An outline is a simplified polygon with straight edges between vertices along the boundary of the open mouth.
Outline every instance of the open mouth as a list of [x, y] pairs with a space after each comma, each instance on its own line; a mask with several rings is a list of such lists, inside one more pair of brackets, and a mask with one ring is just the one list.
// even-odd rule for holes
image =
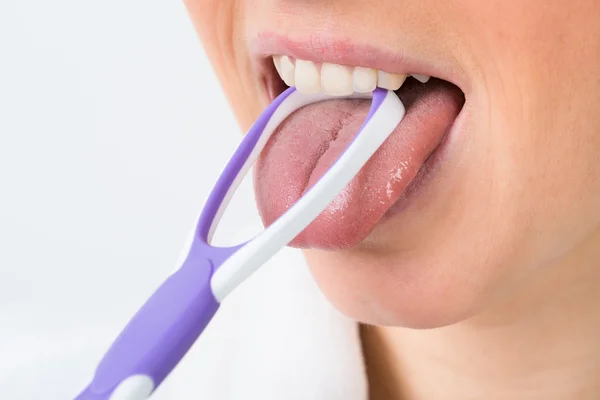
[[465, 103], [465, 96], [459, 87], [445, 80], [416, 73], [391, 73], [372, 68], [310, 61], [277, 54], [262, 58], [264, 88], [271, 100], [291, 86], [304, 93], [324, 93], [332, 96], [330, 100], [307, 106], [295, 112], [275, 132], [259, 159], [255, 176], [257, 202], [262, 219], [266, 225], [272, 223], [302, 196], [328, 169], [346, 148], [360, 127], [369, 110], [369, 100], [335, 99], [356, 92], [371, 92], [377, 87], [395, 91], [407, 110], [405, 117], [393, 133], [334, 202], [292, 242], [292, 246], [335, 250], [353, 247], [367, 237], [381, 219], [390, 215], [390, 210], [399, 210], [398, 203], [404, 201], [418, 182], [439, 158], [435, 156], [443, 145]]

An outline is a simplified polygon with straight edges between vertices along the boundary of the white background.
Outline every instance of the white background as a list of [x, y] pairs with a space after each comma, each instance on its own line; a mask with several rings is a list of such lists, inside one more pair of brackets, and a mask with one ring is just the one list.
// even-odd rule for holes
[[[0, 399], [71, 399], [89, 377], [105, 347], [150, 292], [171, 272], [187, 235], [215, 179], [241, 137], [238, 129], [181, 2], [163, 1], [0, 0]], [[218, 237], [225, 239], [241, 225], [258, 224], [247, 180], [224, 222]]]

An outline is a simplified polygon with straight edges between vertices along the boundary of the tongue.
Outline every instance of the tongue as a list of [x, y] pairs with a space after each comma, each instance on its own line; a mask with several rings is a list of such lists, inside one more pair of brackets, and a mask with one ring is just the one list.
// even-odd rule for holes
[[[433, 79], [425, 85], [407, 80], [399, 95], [406, 108], [406, 115], [394, 132], [349, 184], [317, 219], [312, 222], [291, 244], [296, 247], [330, 249], [340, 249], [352, 247], [365, 238], [387, 211], [401, 196], [429, 156], [443, 140], [459, 112], [463, 102], [462, 92], [448, 83]], [[328, 169], [338, 158], [356, 134], [369, 110], [370, 102], [365, 100], [332, 100], [307, 106], [297, 111], [281, 124], [263, 151], [256, 168], [255, 181], [257, 202], [263, 222], [268, 226], [297, 201]]]

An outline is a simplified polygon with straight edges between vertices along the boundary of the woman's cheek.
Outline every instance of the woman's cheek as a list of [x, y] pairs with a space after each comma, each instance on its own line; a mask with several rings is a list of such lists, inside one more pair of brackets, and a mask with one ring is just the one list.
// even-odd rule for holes
[[200, 37], [204, 50], [219, 81], [226, 95], [229, 104], [242, 131], [246, 131], [264, 108], [264, 104], [255, 100], [258, 96], [258, 88], [252, 73], [243, 33], [243, 20], [242, 9], [236, 2], [229, 0], [222, 1], [210, 0], [184, 0], [194, 26]]

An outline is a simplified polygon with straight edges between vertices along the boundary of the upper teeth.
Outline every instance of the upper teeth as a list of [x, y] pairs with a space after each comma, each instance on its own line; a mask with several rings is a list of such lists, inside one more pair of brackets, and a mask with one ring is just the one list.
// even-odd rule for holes
[[[296, 59], [286, 56], [275, 55], [272, 60], [282, 80], [289, 86], [295, 86], [298, 91], [309, 94], [322, 92], [334, 96], [343, 96], [358, 92], [370, 92], [379, 87], [390, 90], [398, 90], [404, 82], [407, 76], [406, 74], [395, 74], [363, 67], [353, 67], [329, 63], [316, 63], [311, 61]], [[416, 74], [411, 75], [424, 84], [429, 80], [428, 76]]]

